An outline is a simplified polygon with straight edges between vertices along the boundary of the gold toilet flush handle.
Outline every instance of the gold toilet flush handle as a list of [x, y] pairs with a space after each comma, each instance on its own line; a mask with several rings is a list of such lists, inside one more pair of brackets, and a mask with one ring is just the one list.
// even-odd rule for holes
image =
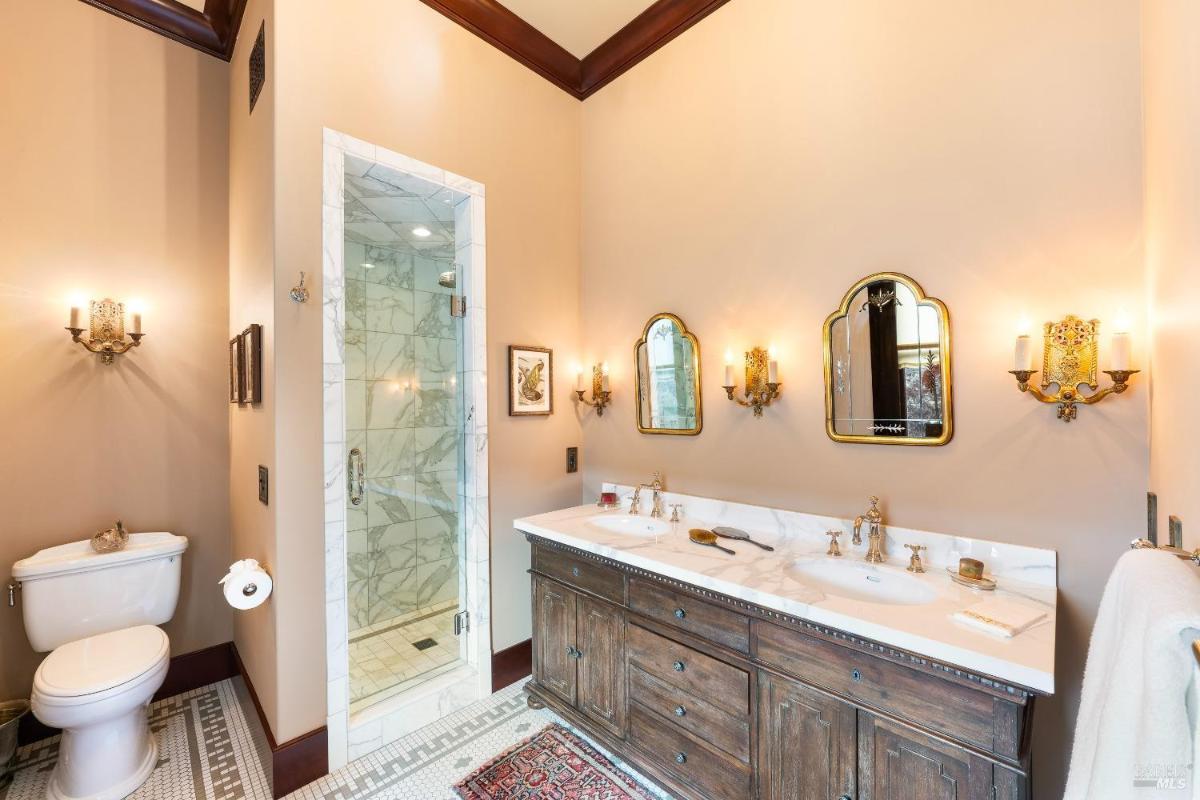
[[910, 562], [906, 570], [915, 573], [924, 573], [925, 569], [920, 555], [921, 551], [927, 550], [926, 546], [910, 544], [903, 545], [912, 551]]

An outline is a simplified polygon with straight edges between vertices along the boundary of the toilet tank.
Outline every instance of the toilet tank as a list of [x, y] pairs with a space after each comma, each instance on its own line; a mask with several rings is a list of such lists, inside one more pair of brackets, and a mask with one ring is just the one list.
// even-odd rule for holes
[[164, 532], [130, 534], [127, 546], [121, 551], [101, 554], [94, 551], [88, 539], [45, 549], [14, 564], [11, 576], [21, 584], [21, 600], [26, 633], [35, 651], [48, 652], [68, 642], [103, 633], [143, 624], [160, 625], [170, 620], [176, 609], [180, 588], [182, 555], [188, 544], [186, 537]]

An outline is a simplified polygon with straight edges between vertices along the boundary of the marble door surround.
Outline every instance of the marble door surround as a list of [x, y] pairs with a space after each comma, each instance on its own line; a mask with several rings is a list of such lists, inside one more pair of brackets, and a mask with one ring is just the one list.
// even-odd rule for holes
[[[486, 366], [486, 312], [485, 189], [482, 184], [333, 130], [323, 129], [323, 352], [327, 674], [327, 720], [330, 769], [336, 769], [491, 693], [491, 663]], [[413, 177], [440, 187], [438, 195], [452, 197], [454, 262], [459, 266], [459, 292], [467, 297], [467, 312], [463, 322], [461, 357], [454, 380], [461, 391], [457, 399], [436, 398], [441, 414], [456, 413], [462, 417], [462, 474], [447, 494], [458, 499], [457, 580], [471, 620], [465, 635], [465, 664], [367, 709], [351, 714], [349, 657], [348, 530], [358, 528], [348, 508], [346, 458], [355, 436], [348, 423], [348, 414], [357, 413], [359, 380], [348, 380], [357, 366], [353, 342], [347, 343], [347, 276], [358, 265], [346, 265], [346, 179], [376, 176]], [[406, 388], [413, 417], [419, 417], [424, 400]]]

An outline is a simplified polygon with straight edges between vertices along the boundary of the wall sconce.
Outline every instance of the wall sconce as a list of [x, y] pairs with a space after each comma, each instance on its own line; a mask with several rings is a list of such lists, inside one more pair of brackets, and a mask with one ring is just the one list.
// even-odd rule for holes
[[772, 354], [760, 347], [756, 347], [745, 353], [745, 400], [735, 397], [736, 388], [732, 355], [728, 352], [726, 356], [724, 388], [729, 399], [744, 407], [752, 408], [755, 417], [762, 417], [762, 410], [780, 396], [780, 383], [778, 379], [778, 363]]
[[80, 326], [81, 318], [81, 308], [78, 304], [71, 307], [69, 324], [66, 329], [72, 334], [72, 341], [79, 343], [90, 352], [100, 354], [102, 364], [112, 364], [116, 355], [120, 355], [139, 345], [144, 334], [142, 330], [142, 316], [140, 312], [132, 313], [130, 341], [125, 340], [125, 305], [106, 298], [101, 301], [90, 301], [89, 307], [90, 325], [89, 337], [85, 340], [82, 335], [85, 330]]
[[[1129, 378], [1140, 370], [1129, 369], [1131, 341], [1129, 333], [1122, 331], [1113, 334], [1111, 360], [1113, 369], [1104, 371], [1113, 381], [1112, 385], [1098, 391], [1097, 371], [1098, 359], [1097, 333], [1099, 320], [1086, 321], [1069, 314], [1059, 322], [1048, 322], [1044, 324], [1042, 374], [1040, 388], [1028, 385], [1030, 378], [1037, 370], [1031, 369], [1033, 357], [1033, 342], [1029, 335], [1017, 336], [1014, 354], [1014, 369], [1009, 372], [1015, 376], [1020, 391], [1029, 393], [1042, 403], [1058, 403], [1058, 418], [1069, 423], [1077, 417], [1077, 405], [1095, 405], [1111, 394], [1121, 394], [1127, 389]], [[1078, 390], [1085, 385], [1094, 392], [1085, 396]], [[1052, 384], [1059, 386], [1055, 393], [1046, 392]]]
[[597, 416], [603, 416], [604, 409], [611, 404], [611, 395], [608, 370], [607, 364], [598, 364], [593, 367], [591, 394], [590, 400], [585, 397], [584, 373], [582, 369], [577, 371], [577, 386], [576, 390], [577, 400], [596, 409]]

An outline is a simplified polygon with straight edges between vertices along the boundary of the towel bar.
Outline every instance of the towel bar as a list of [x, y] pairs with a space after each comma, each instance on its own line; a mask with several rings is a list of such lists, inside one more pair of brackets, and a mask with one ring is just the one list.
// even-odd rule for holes
[[1177, 546], [1171, 545], [1157, 545], [1153, 542], [1147, 539], [1135, 539], [1130, 543], [1131, 549], [1153, 549], [1174, 555], [1182, 559], [1190, 560], [1200, 567], [1200, 549], [1193, 551], [1189, 551]]

